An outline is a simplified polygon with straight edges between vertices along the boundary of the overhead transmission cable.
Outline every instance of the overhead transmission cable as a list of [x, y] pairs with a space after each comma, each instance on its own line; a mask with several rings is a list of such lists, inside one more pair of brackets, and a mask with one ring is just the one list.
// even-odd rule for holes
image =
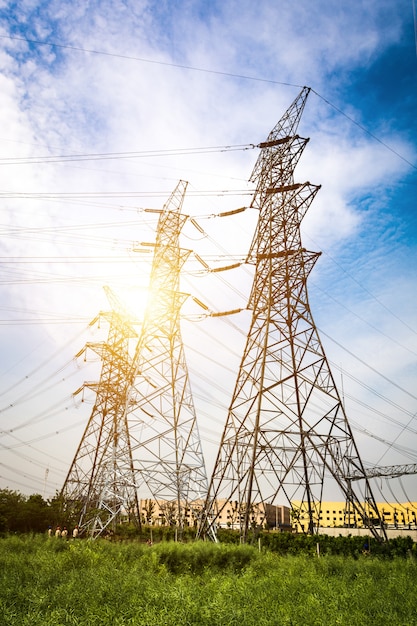
[[[0, 35], [0, 38], [7, 39], [14, 41], [22, 41], [36, 45], [54, 48], [71, 50], [79, 52], [129, 60], [150, 64], [171, 67], [191, 71], [247, 80], [270, 84], [301, 88], [305, 86], [285, 81], [280, 81], [253, 76], [244, 75], [216, 70], [192, 66], [170, 62], [108, 52], [104, 51], [89, 49], [77, 46], [43, 41], [10, 35]], [[311, 92], [347, 119], [365, 133], [414, 169], [417, 169], [417, 165], [411, 162], [396, 150], [380, 139], [374, 134], [319, 93], [312, 87]], [[416, 51], [417, 49], [417, 34], [415, 0], [413, 1], [414, 28], [416, 41]]]
[[[347, 276], [355, 283], [376, 302], [386, 311], [400, 322], [412, 332], [417, 335], [417, 330], [408, 325], [404, 320], [399, 317], [390, 309], [365, 286], [360, 282], [342, 265], [331, 255], [327, 251], [323, 251], [324, 255], [328, 257], [332, 262], [336, 266]], [[314, 240], [309, 237], [310, 240], [315, 244]], [[335, 301], [341, 304], [336, 299]], [[325, 292], [327, 295], [328, 293], [326, 290]], [[356, 313], [355, 315], [359, 317]], [[370, 324], [367, 322], [368, 326]]]
[[400, 506], [401, 507], [403, 506], [401, 502], [399, 500], [394, 493], [390, 482], [388, 477], [385, 477], [385, 482], [389, 491], [391, 494], [394, 502]]
[[[416, 356], [417, 356], [416, 352], [407, 346], [401, 343], [377, 327], [359, 314], [348, 307], [342, 302], [336, 298], [328, 291], [321, 288], [316, 284], [312, 281], [311, 281], [314, 287], [329, 298], [339, 306], [343, 308], [352, 315], [371, 328], [379, 334], [388, 339], [406, 351]], [[408, 326], [408, 324], [402, 320], [387, 307], [381, 303], [384, 308], [397, 319], [414, 333], [417, 331]], [[380, 302], [378, 299], [370, 294], [379, 304]]]
[[33, 44], [70, 50], [97, 55], [106, 56], [156, 65], [171, 67], [206, 73], [219, 75], [228, 77], [237, 78], [272, 84], [302, 88], [301, 85], [280, 81], [273, 80], [221, 71], [201, 68], [159, 60], [152, 60], [147, 58], [96, 50], [65, 44], [61, 44], [53, 42], [48, 42], [10, 35], [0, 35], [0, 38], [12, 40], [22, 41]]
[[[3, 429], [0, 433], [0, 437], [7, 437], [9, 434], [28, 427], [39, 424], [39, 423], [58, 416], [62, 416], [63, 412], [68, 410], [68, 406], [62, 407], [63, 399], [61, 398], [37, 414], [31, 417], [25, 421], [19, 424], [13, 425], [13, 427], [9, 429]], [[73, 396], [66, 396], [63, 401], [73, 401]]]
[[[49, 155], [29, 157], [6, 157], [0, 158], [0, 165], [16, 165], [39, 164], [70, 162], [96, 161], [105, 160], [117, 160], [150, 157], [192, 155], [253, 150], [260, 146], [252, 143], [250, 144], [244, 144], [198, 147], [151, 150], [145, 150], [133, 152], [86, 153], [80, 154], [58, 155]], [[0, 197], [8, 197], [6, 192], [1, 192]], [[82, 195], [91, 196], [93, 193], [81, 194]]]
[[[75, 341], [79, 339], [88, 327], [88, 326], [69, 338], [67, 342], [66, 342], [34, 368], [30, 371], [22, 378], [17, 381], [7, 388], [0, 392], [0, 397], [5, 395], [32, 377], [44, 367], [48, 365], [66, 348], [74, 344]], [[69, 364], [73, 362], [73, 359], [72, 359], [59, 368], [55, 373], [58, 373], [64, 370]], [[46, 380], [50, 380], [50, 375], [49, 373]], [[14, 368], [10, 368], [9, 371]]]
[[[0, 199], [29, 199], [44, 200], [55, 199], [76, 200], [90, 197], [91, 198], [146, 198], [150, 197], [155, 198], [166, 198], [167, 191], [144, 191], [108, 191], [85, 193], [49, 192], [17, 192], [11, 191], [0, 193]], [[235, 189], [231, 190], [222, 189], [218, 190], [201, 190], [191, 191], [186, 195], [189, 197], [205, 197], [228, 196], [252, 196], [253, 192], [247, 189], [239, 190]]]
[[373, 133], [368, 129], [346, 113], [315, 90], [311, 88], [312, 93], [313, 93], [319, 98], [324, 101], [327, 105], [331, 107], [347, 119], [353, 124], [359, 128], [359, 129], [392, 153], [412, 168], [417, 170], [417, 165], [413, 163], [388, 144], [379, 138]]
[[[400, 477], [398, 477], [399, 479], [400, 484], [404, 494], [406, 498], [407, 503], [411, 505], [413, 504], [413, 503], [406, 492]], [[413, 509], [416, 507], [412, 506]]]
[[324, 336], [325, 336], [339, 347], [357, 360], [362, 364], [381, 377], [387, 382], [395, 387], [413, 399], [417, 401], [417, 396], [413, 394], [404, 388], [387, 377], [348, 349], [326, 333], [321, 329], [318, 331]]
[[417, 413], [415, 413], [406, 425], [404, 425], [402, 429], [387, 449], [381, 456], [378, 460], [377, 464], [379, 465], [381, 462], [385, 455], [389, 450], [395, 443], [404, 432], [404, 431], [409, 429], [409, 427], [410, 423], [414, 420], [417, 414]]
[[[24, 483], [16, 479], [14, 475], [16, 472], [15, 468], [13, 471], [13, 476], [12, 480], [13, 484], [19, 485], [19, 486], [24, 488], [33, 490], [33, 485], [26, 483]], [[26, 474], [27, 473], [22, 473], [23, 478], [25, 478], [34, 482], [38, 484], [43, 482], [42, 480], [34, 477], [34, 476]], [[0, 479], [3, 479], [8, 485], [8, 480], [11, 480], [6, 477], [7, 476], [0, 475]]]
[[[345, 397], [356, 404], [366, 409], [366, 416], [370, 412], [380, 417], [389, 423], [397, 426], [403, 430], [406, 430], [413, 434], [417, 434], [417, 430], [411, 427], [410, 422], [406, 424], [379, 409], [372, 406], [351, 394], [345, 393]], [[398, 407], [399, 410], [404, 413], [409, 414], [409, 411], [392, 402], [387, 398], [386, 398], [367, 386], [363, 386], [377, 396], [389, 404], [393, 404]]]
[[[374, 433], [363, 427], [361, 423], [357, 422], [350, 417], [350, 422], [355, 428], [355, 430], [367, 436], [368, 437], [385, 445], [388, 445], [390, 442]], [[410, 460], [415, 461], [416, 457], [416, 453], [414, 449], [409, 448], [405, 446], [400, 446], [398, 443], [392, 446], [395, 450], [399, 452], [404, 456], [408, 457]]]
[[[35, 448], [32, 444], [22, 440], [12, 433], [9, 433], [9, 437], [10, 437], [17, 441], [20, 445], [20, 447], [29, 448], [35, 452], [41, 455], [43, 461], [33, 461], [34, 463], [39, 465], [40, 467], [44, 467], [44, 457], [46, 457], [65, 466], [66, 466], [68, 462], [61, 457], [56, 457], [45, 451]], [[31, 461], [32, 459], [23, 453], [18, 451], [17, 451], [16, 447], [9, 446], [4, 443], [0, 443], [0, 445], [4, 450], [9, 451], [23, 459]], [[84, 419], [83, 421], [76, 424], [72, 423], [71, 428], [78, 426], [82, 424], [86, 424]], [[62, 471], [50, 465], [49, 464], [49, 468], [57, 473]], [[56, 429], [53, 433], [56, 434]]]
[[30, 390], [21, 396], [16, 400], [12, 403], [7, 406], [0, 409], [0, 413], [3, 413], [11, 409], [15, 409], [16, 407], [29, 401], [33, 400], [43, 394], [55, 388], [58, 382], [60, 383], [65, 382], [79, 371], [75, 370], [64, 378], [58, 381], [52, 380], [52, 376], [48, 377], [47, 381], [49, 385], [45, 387], [41, 387], [38, 385], [36, 385], [35, 389]]

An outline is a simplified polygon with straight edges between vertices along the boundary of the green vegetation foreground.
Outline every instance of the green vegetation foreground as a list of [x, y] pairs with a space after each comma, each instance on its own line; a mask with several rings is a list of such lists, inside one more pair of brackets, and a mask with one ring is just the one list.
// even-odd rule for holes
[[105, 541], [47, 539], [25, 535], [0, 539], [0, 612], [3, 626], [61, 626], [69, 624], [88, 626], [209, 626], [338, 625], [394, 624], [404, 626], [417, 625], [417, 563], [413, 557], [385, 559], [362, 555], [358, 558], [329, 555], [323, 556], [282, 556], [266, 552], [260, 553], [251, 546], [217, 545], [207, 543], [181, 544], [169, 542], [151, 546], [141, 543], [113, 543]]

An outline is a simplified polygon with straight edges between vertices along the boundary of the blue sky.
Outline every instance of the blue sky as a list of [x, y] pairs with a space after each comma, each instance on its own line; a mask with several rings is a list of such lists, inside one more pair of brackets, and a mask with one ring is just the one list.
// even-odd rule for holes
[[[87, 401], [78, 407], [71, 395], [84, 381], [99, 378], [99, 363], [75, 363], [73, 357], [87, 341], [103, 339], [104, 328], [93, 332], [87, 324], [108, 306], [102, 286], [107, 285], [138, 309], [146, 291], [150, 258], [134, 251], [140, 242], [154, 240], [155, 219], [144, 208], [161, 208], [180, 178], [189, 182], [184, 211], [195, 218], [205, 234], [186, 223], [182, 243], [215, 266], [228, 265], [229, 259], [244, 258], [254, 232], [256, 216], [250, 211], [222, 219], [213, 216], [249, 204], [251, 187], [248, 181], [259, 151], [249, 147], [263, 141], [304, 84], [312, 88], [299, 131], [311, 140], [296, 171], [296, 179], [323, 185], [303, 223], [304, 246], [323, 253], [310, 278], [309, 291], [312, 312], [337, 381], [342, 385], [346, 407], [362, 457], [368, 466], [416, 462], [417, 438], [416, 199], [417, 177], [417, 59], [412, 0], [339, 3], [335, 0], [299, 1], [155, 2], [135, 1], [51, 2], [0, 0], [0, 193], [2, 278], [1, 284], [0, 486], [50, 496], [60, 489], [92, 407]], [[247, 315], [216, 319], [202, 317], [190, 298], [184, 308], [183, 337], [209, 473], [226, 416], [247, 328]], [[250, 267], [205, 277], [192, 259], [184, 276], [184, 290], [205, 301], [213, 312], [244, 307], [252, 284]], [[416, 476], [378, 485], [377, 497], [417, 500]], [[224, 151], [223, 146], [247, 147]]]

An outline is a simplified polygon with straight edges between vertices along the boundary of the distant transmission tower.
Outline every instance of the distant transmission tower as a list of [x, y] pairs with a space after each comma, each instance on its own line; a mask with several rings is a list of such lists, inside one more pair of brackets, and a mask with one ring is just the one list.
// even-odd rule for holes
[[86, 386], [96, 393], [96, 399], [92, 412], [62, 489], [61, 494], [67, 507], [78, 522], [81, 531], [94, 537], [109, 529], [113, 529], [122, 517], [129, 517], [135, 524], [140, 524], [139, 509], [126, 412], [126, 403], [130, 387], [133, 361], [129, 354], [129, 340], [138, 336], [120, 308], [116, 299], [110, 290], [106, 288], [107, 296], [115, 310], [100, 314], [91, 324], [103, 318], [110, 324], [107, 342], [88, 343], [78, 356], [91, 349], [102, 358], [102, 368], [99, 383], [85, 383], [74, 395], [83, 391]]
[[[327, 485], [336, 483], [343, 494], [347, 503], [359, 515], [375, 537], [384, 538], [385, 534], [376, 504], [310, 310], [307, 293], [307, 278], [320, 254], [304, 249], [301, 241], [300, 224], [319, 188], [309, 183], [294, 183], [294, 169], [308, 141], [296, 133], [309, 91], [305, 87], [264, 142], [251, 178], [257, 185], [251, 207], [259, 209], [259, 220], [247, 261], [255, 265], [256, 270], [248, 307], [252, 310], [252, 319], [228, 415], [212, 477], [202, 525], [203, 532], [215, 526], [223, 509], [233, 503], [238, 509], [242, 536], [245, 541], [254, 520], [255, 505], [260, 503], [281, 504], [284, 498], [309, 535], [317, 532], [320, 524], [321, 504]], [[361, 498], [352, 486], [351, 475], [357, 480], [358, 472], [363, 480]]]
[[100, 382], [84, 384], [97, 393], [94, 408], [61, 492], [65, 504], [78, 517], [80, 528], [95, 537], [127, 515], [140, 526], [138, 492], [157, 501], [165, 522], [182, 528], [199, 518], [207, 493], [207, 479], [180, 329], [180, 308], [189, 295], [179, 292], [180, 272], [191, 251], [179, 247], [179, 234], [188, 216], [180, 215], [187, 184], [181, 181], [160, 213], [157, 230], [154, 252], [146, 311], [134, 354], [129, 356], [130, 339], [138, 337], [111, 291], [107, 288], [107, 294], [115, 310], [101, 314], [110, 324], [108, 340], [103, 343], [88, 343], [86, 347], [96, 352], [103, 360]]
[[187, 184], [181, 180], [159, 216], [155, 243], [151, 244], [154, 250], [147, 307], [135, 357], [135, 374], [128, 407], [129, 429], [135, 468], [137, 472], [140, 491], [157, 500], [166, 522], [181, 527], [193, 522], [200, 513], [207, 494], [208, 483], [195, 412], [181, 334], [180, 323], [181, 308], [188, 295], [180, 292], [180, 272], [191, 251], [179, 247], [179, 236], [187, 217], [181, 214]]

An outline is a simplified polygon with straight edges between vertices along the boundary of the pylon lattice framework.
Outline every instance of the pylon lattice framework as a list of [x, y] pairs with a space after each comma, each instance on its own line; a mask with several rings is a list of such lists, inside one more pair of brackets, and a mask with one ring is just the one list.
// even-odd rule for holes
[[[296, 133], [309, 91], [304, 88], [261, 146], [261, 152], [250, 179], [257, 184], [251, 207], [259, 209], [259, 220], [247, 261], [255, 265], [255, 276], [249, 301], [252, 317], [245, 348], [210, 484], [201, 532], [216, 526], [223, 508], [233, 501], [238, 508], [242, 536], [245, 541], [254, 519], [255, 505], [261, 503], [280, 504], [284, 498], [295, 514], [307, 513], [304, 531], [312, 534], [318, 530], [323, 496], [328, 480], [337, 483], [347, 503], [347, 510], [355, 511], [376, 537], [381, 538], [380, 517], [350, 427], [311, 314], [307, 293], [307, 278], [320, 254], [302, 248], [300, 224], [319, 188], [307, 182], [302, 184], [294, 183], [294, 169], [308, 141]], [[349, 477], [354, 471], [361, 474], [363, 481], [355, 483], [362, 491], [361, 496], [353, 489]]]
[[133, 362], [129, 352], [129, 341], [138, 334], [127, 320], [110, 289], [105, 288], [110, 304], [120, 309], [100, 314], [91, 324], [103, 318], [110, 323], [107, 342], [87, 343], [84, 349], [78, 353], [77, 358], [90, 349], [102, 358], [102, 368], [99, 383], [85, 383], [74, 395], [79, 394], [86, 386], [97, 394], [91, 415], [71, 465], [61, 492], [67, 511], [67, 516], [76, 518], [81, 532], [95, 537], [112, 527], [124, 516], [128, 516], [135, 524], [140, 524], [139, 508], [126, 412], [126, 403], [130, 387]]
[[208, 484], [180, 329], [180, 309], [187, 296], [179, 291], [180, 271], [190, 252], [179, 247], [179, 234], [187, 217], [180, 214], [187, 185], [181, 180], [159, 217], [146, 311], [133, 357], [129, 357], [129, 338], [138, 337], [125, 312], [108, 289], [108, 295], [120, 311], [103, 314], [111, 323], [107, 343], [86, 344], [103, 358], [100, 383], [86, 383], [97, 395], [95, 405], [61, 492], [66, 504], [78, 515], [81, 529], [96, 537], [127, 514], [140, 525], [138, 494], [158, 500], [166, 522], [181, 527], [199, 518], [207, 492]]
[[180, 328], [180, 318], [181, 306], [189, 295], [180, 292], [180, 272], [191, 251], [179, 247], [179, 235], [187, 218], [181, 211], [187, 184], [181, 180], [159, 215], [147, 307], [134, 361], [135, 371], [128, 406], [129, 434], [139, 490], [158, 501], [166, 522], [181, 527], [199, 518], [207, 493], [208, 483]]

